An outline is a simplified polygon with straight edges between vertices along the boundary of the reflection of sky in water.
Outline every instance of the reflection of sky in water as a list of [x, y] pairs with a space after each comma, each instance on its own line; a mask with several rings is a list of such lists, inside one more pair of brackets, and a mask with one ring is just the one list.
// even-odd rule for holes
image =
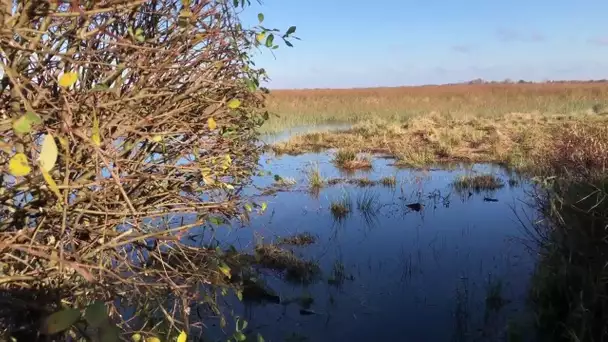
[[[466, 170], [424, 172], [392, 168], [389, 160], [375, 158], [373, 172], [356, 172], [355, 176], [366, 176], [373, 180], [395, 175], [399, 184], [393, 189], [384, 187], [358, 188], [351, 185], [340, 185], [324, 188], [316, 198], [305, 191], [280, 192], [274, 195], [256, 199], [268, 202], [268, 209], [262, 216], [253, 212], [251, 224], [247, 227], [218, 228], [213, 232], [205, 231], [206, 238], [213, 236], [223, 244], [232, 244], [239, 249], [251, 250], [256, 235], [261, 235], [268, 243], [277, 237], [309, 232], [320, 238], [313, 246], [294, 248], [300, 256], [320, 262], [324, 278], [319, 282], [305, 287], [286, 284], [269, 273], [267, 283], [284, 298], [307, 294], [315, 299], [312, 309], [318, 314], [301, 316], [297, 304], [252, 306], [241, 312], [249, 322], [249, 328], [261, 333], [267, 340], [280, 341], [292, 333], [307, 336], [310, 341], [373, 341], [377, 340], [410, 341], [448, 341], [457, 333], [455, 311], [459, 302], [467, 304], [469, 312], [469, 332], [479, 337], [476, 328], [483, 328], [485, 301], [489, 279], [502, 282], [503, 297], [511, 302], [497, 314], [492, 330], [504, 330], [507, 316], [518, 318], [516, 311], [523, 309], [530, 274], [534, 263], [533, 257], [517, 239], [524, 236], [516, 214], [532, 216], [531, 211], [520, 202], [525, 199], [525, 187], [508, 187], [493, 192], [461, 196], [453, 192], [449, 184], [462, 173], [490, 172], [500, 176], [506, 183], [510, 176], [499, 167], [480, 164]], [[308, 154], [295, 157], [262, 158], [261, 164], [272, 174], [254, 179], [259, 187], [271, 185], [275, 174], [296, 179], [300, 190], [305, 188], [306, 177], [303, 171], [311, 162], [318, 163], [324, 178], [346, 177], [331, 165], [331, 156], [320, 154]], [[356, 199], [365, 191], [375, 191], [382, 206], [375, 218], [368, 220], [357, 210]], [[340, 199], [346, 192], [353, 202], [353, 213], [340, 223], [335, 222], [329, 211], [330, 201]], [[330, 286], [327, 281], [336, 262], [343, 264], [347, 275], [353, 275], [354, 281], [346, 280], [340, 289]], [[422, 202], [427, 208], [420, 212], [408, 211], [405, 204]], [[499, 202], [485, 202], [484, 197], [494, 198]], [[235, 301], [237, 314], [243, 305]], [[461, 298], [466, 288], [467, 300]]]

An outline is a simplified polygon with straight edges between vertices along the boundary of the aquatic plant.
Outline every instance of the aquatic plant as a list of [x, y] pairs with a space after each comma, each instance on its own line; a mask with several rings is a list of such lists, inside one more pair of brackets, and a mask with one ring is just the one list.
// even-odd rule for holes
[[608, 339], [608, 328], [605, 323], [608, 319], [608, 315], [605, 309], [608, 304], [608, 272], [606, 268], [608, 261], [608, 234], [605, 229], [608, 224], [608, 179], [601, 179], [576, 182], [559, 180], [548, 182], [545, 190], [538, 190], [534, 195], [536, 209], [547, 219], [526, 224], [532, 243], [536, 246], [540, 246], [540, 258], [533, 277], [530, 295], [538, 331], [543, 341], [599, 341]]
[[344, 193], [339, 200], [330, 202], [330, 210], [333, 216], [337, 220], [342, 220], [348, 216], [351, 212], [352, 208], [352, 203], [350, 197], [348, 193]]
[[267, 268], [273, 269], [284, 273], [286, 280], [301, 283], [309, 283], [316, 279], [320, 273], [320, 269], [317, 263], [310, 261], [301, 259], [295, 256], [293, 252], [289, 250], [281, 248], [273, 244], [258, 244], [255, 249], [257, 264]]
[[341, 149], [336, 152], [333, 162], [339, 168], [348, 170], [363, 169], [368, 169], [372, 167], [370, 158], [366, 157], [359, 156], [355, 151], [348, 149]]
[[280, 238], [276, 241], [278, 245], [289, 245], [300, 246], [313, 244], [317, 241], [317, 237], [307, 232]]
[[381, 184], [387, 187], [395, 187], [397, 183], [397, 181], [396, 176], [392, 175], [394, 176], [389, 176], [381, 178], [380, 183], [381, 181]]
[[458, 191], [474, 191], [478, 192], [488, 190], [495, 190], [504, 187], [504, 182], [499, 178], [493, 175], [489, 174], [485, 174], [481, 175], [463, 175], [457, 178], [451, 185]]
[[309, 188], [312, 191], [317, 191], [325, 185], [325, 181], [321, 174], [320, 169], [318, 164], [311, 164], [305, 171], [306, 176]]
[[359, 193], [356, 200], [357, 205], [357, 209], [364, 214], [372, 214], [378, 211], [380, 208], [379, 196], [377, 192], [366, 190], [366, 191]]

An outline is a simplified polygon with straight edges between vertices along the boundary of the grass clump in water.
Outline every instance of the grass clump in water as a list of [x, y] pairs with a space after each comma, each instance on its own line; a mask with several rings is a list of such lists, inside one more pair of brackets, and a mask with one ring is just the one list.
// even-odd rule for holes
[[305, 174], [306, 172], [306, 176], [310, 190], [315, 191], [317, 191], [323, 187], [325, 183], [325, 181], [320, 172], [320, 170], [318, 164], [315, 164], [306, 169]]
[[368, 169], [372, 167], [370, 158], [358, 156], [356, 152], [352, 150], [348, 149], [341, 149], [336, 152], [334, 163], [338, 168], [350, 170], [361, 169]]
[[388, 187], [395, 187], [397, 183], [397, 180], [395, 176], [389, 176], [381, 178], [380, 182], [383, 186]]
[[478, 192], [486, 190], [496, 190], [500, 188], [504, 187], [504, 182], [499, 178], [493, 175], [489, 174], [483, 175], [465, 175], [461, 176], [453, 182], [454, 188], [458, 191], [468, 191], [472, 190]]
[[379, 197], [377, 193], [372, 191], [367, 191], [360, 194], [357, 198], [357, 209], [361, 211], [362, 213], [367, 214], [372, 214], [377, 212], [380, 208]]
[[271, 269], [284, 273], [287, 280], [303, 283], [311, 283], [320, 273], [320, 269], [318, 264], [314, 262], [298, 258], [292, 251], [278, 247], [277, 245], [271, 244], [261, 244], [256, 246], [255, 250], [257, 263], [262, 266]]
[[352, 206], [350, 198], [347, 194], [344, 194], [341, 199], [337, 201], [333, 201], [330, 205], [330, 209], [332, 214], [336, 220], [342, 220], [348, 216], [351, 212]]
[[287, 237], [285, 237], [278, 239], [277, 244], [282, 245], [289, 245], [300, 246], [309, 245], [315, 243], [317, 240], [316, 236], [314, 236], [311, 234], [307, 232], [303, 233], [302, 233]]

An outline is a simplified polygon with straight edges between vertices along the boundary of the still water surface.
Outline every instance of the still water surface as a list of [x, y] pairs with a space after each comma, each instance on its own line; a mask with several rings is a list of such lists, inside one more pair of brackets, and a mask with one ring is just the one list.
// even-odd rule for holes
[[[394, 168], [388, 159], [374, 158], [372, 170], [346, 174], [333, 166], [331, 153], [276, 157], [265, 155], [261, 161], [269, 175], [256, 177], [254, 183], [259, 189], [272, 185], [275, 175], [293, 178], [298, 183], [290, 190], [256, 198], [257, 202], [266, 202], [269, 208], [262, 214], [252, 215], [250, 224], [244, 227], [235, 226], [203, 232], [206, 241], [213, 240], [224, 246], [232, 245], [240, 250], [251, 251], [257, 242], [269, 243], [299, 233], [310, 233], [319, 239], [312, 245], [291, 248], [297, 256], [319, 263], [322, 275], [310, 284], [294, 284], [272, 271], [264, 272], [263, 277], [269, 287], [281, 297], [282, 303], [247, 303], [228, 296], [228, 301], [233, 312], [248, 321], [247, 333], [254, 339], [258, 332], [268, 341], [482, 341], [502, 340], [527, 322], [526, 298], [535, 262], [534, 254], [522, 241], [526, 236], [520, 218], [532, 218], [535, 214], [525, 203], [531, 185], [495, 165], [476, 165], [426, 171]], [[342, 184], [324, 187], [316, 194], [308, 192], [305, 169], [317, 164], [324, 178], [343, 178], [366, 177], [372, 180], [394, 175], [398, 181], [395, 187], [376, 185], [370, 187]], [[461, 174], [491, 173], [503, 179], [505, 187], [496, 191], [459, 194], [450, 185]], [[345, 197], [352, 201], [352, 212], [342, 220], [335, 220], [330, 211], [330, 203]], [[375, 196], [378, 209], [371, 215], [357, 209], [357, 202], [364, 194]], [[422, 203], [422, 211], [411, 210], [407, 204]], [[299, 305], [293, 298], [308, 298], [306, 306]], [[215, 321], [209, 328], [211, 335], [218, 325]], [[233, 321], [224, 329], [231, 334]], [[260, 193], [252, 187], [247, 194]]]

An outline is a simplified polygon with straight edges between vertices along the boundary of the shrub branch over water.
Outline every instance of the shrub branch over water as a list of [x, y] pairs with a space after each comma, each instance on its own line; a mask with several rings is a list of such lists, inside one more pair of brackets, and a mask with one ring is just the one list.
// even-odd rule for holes
[[[118, 295], [128, 298], [163, 296], [167, 289], [177, 298], [188, 299], [192, 294], [187, 291], [211, 280], [218, 268], [193, 268], [179, 242], [180, 233], [207, 222], [211, 216], [237, 216], [239, 204], [234, 195], [248, 181], [259, 155], [255, 129], [267, 118], [262, 97], [256, 89], [265, 77], [263, 70], [254, 68], [248, 51], [257, 46], [275, 47], [277, 40], [288, 40], [295, 30], [293, 26], [284, 35], [258, 27], [244, 30], [236, 16], [245, 1], [199, 1], [193, 0], [57, 2], [17, 1], [0, 9], [0, 107], [0, 204], [0, 250], [1, 254], [0, 285], [7, 291], [44, 288], [58, 291], [55, 304], [61, 299], [80, 309], [94, 298], [108, 301]], [[172, 321], [168, 331], [189, 325], [185, 315]], [[163, 265], [158, 272], [145, 269], [145, 265], [151, 259]], [[179, 308], [163, 314], [186, 312], [186, 301], [175, 300]], [[195, 214], [186, 224], [179, 218], [188, 213]], [[51, 305], [40, 310], [41, 314], [54, 309]], [[171, 264], [165, 261], [167, 254], [172, 256]]]

